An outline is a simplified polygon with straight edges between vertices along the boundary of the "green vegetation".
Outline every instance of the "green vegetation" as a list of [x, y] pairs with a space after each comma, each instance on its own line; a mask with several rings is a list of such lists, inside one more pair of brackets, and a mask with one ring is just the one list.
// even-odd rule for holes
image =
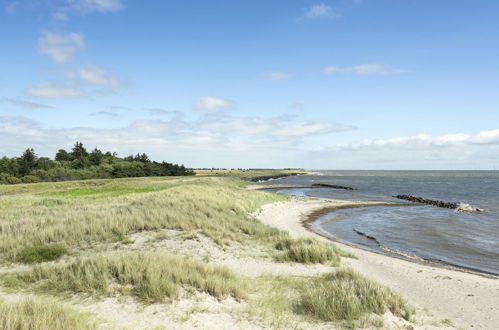
[[277, 250], [284, 251], [281, 253], [276, 255], [275, 258], [278, 261], [288, 261], [300, 263], [311, 264], [315, 263], [330, 264], [334, 266], [338, 266], [342, 257], [353, 257], [352, 255], [340, 249], [333, 244], [318, 241], [318, 240], [309, 238], [305, 239], [291, 239], [284, 239], [278, 242], [275, 246]]
[[74, 330], [88, 330], [97, 328], [96, 323], [89, 320], [88, 316], [77, 312], [58, 303], [32, 298], [13, 303], [5, 303], [0, 302], [0, 329], [7, 330], [31, 330], [40, 329], [63, 330], [71, 329]]
[[243, 283], [231, 272], [225, 268], [209, 266], [205, 263], [188, 260], [164, 254], [148, 252], [150, 253], [130, 253], [118, 255], [99, 255], [86, 258], [80, 258], [68, 264], [60, 265], [46, 265], [36, 266], [32, 270], [15, 274], [15, 278], [8, 278], [8, 285], [33, 284], [40, 283], [36, 287], [40, 291], [49, 292], [82, 293], [92, 295], [112, 295], [118, 291], [122, 294], [136, 296], [144, 301], [155, 302], [177, 297], [181, 286], [207, 293], [217, 298], [224, 298], [230, 296], [240, 299], [244, 297]]
[[66, 248], [62, 246], [58, 245], [49, 245], [47, 246], [41, 246], [27, 247], [20, 251], [18, 258], [19, 263], [20, 262], [29, 264], [34, 263], [38, 263], [56, 260], [63, 256], [68, 252]]
[[[198, 178], [193, 177], [180, 179], [184, 182], [173, 179], [152, 180], [148, 179], [137, 179], [130, 181], [122, 181], [118, 187], [119, 194], [112, 193], [117, 185], [112, 182], [96, 185], [92, 189], [90, 183], [103, 183], [98, 181], [87, 181], [84, 195], [70, 190], [63, 191], [65, 187], [74, 187], [74, 183], [57, 184], [57, 190], [64, 193], [52, 192], [47, 184], [39, 184], [32, 186], [43, 191], [42, 194], [25, 196], [22, 190], [0, 205], [2, 216], [0, 220], [0, 258], [16, 260], [23, 249], [27, 247], [61, 244], [70, 249], [86, 247], [99, 242], [115, 242], [120, 237], [146, 230], [172, 229], [186, 231], [196, 231], [214, 240], [217, 244], [226, 245], [233, 241], [241, 242], [250, 241], [268, 242], [273, 243], [288, 236], [287, 234], [263, 224], [248, 214], [266, 203], [287, 199], [283, 196], [238, 188], [223, 178]], [[56, 197], [62, 202], [47, 201], [47, 196]], [[96, 194], [90, 194], [90, 190], [95, 190]], [[102, 191], [111, 192], [107, 194], [99, 193]]]
[[6, 157], [0, 158], [0, 184], [35, 183], [45, 181], [60, 181], [109, 178], [139, 177], [156, 176], [177, 176], [194, 175], [193, 171], [187, 169], [182, 165], [178, 165], [165, 162], [160, 163], [153, 161], [144, 153], [121, 158], [117, 157], [116, 153], [103, 152], [96, 148], [88, 153], [82, 143], [76, 142], [71, 152], [61, 149], [57, 153], [54, 160], [44, 157], [38, 157], [33, 149], [29, 148], [19, 157], [10, 159]]
[[[305, 264], [322, 263], [337, 267], [342, 257], [353, 257], [332, 244], [312, 239], [291, 239], [287, 233], [263, 224], [249, 214], [265, 204], [288, 199], [286, 196], [245, 189], [249, 177], [277, 172], [241, 171], [230, 173], [204, 172], [200, 176], [111, 179], [10, 185], [0, 186], [0, 266], [9, 268], [11, 262], [28, 263], [27, 270], [21, 271], [12, 268], [0, 275], [0, 286], [11, 288], [11, 291], [26, 290], [33, 294], [102, 297], [130, 296], [144, 303], [167, 302], [185, 297], [190, 293], [203, 292], [221, 300], [228, 297], [246, 301], [251, 316], [270, 321], [272, 327], [290, 327], [301, 322], [308, 325], [318, 322], [329, 321], [348, 326], [380, 326], [381, 319], [377, 315], [388, 309], [398, 315], [409, 317], [410, 311], [404, 301], [385, 288], [350, 271], [339, 271], [328, 276], [295, 277], [290, 276], [253, 278], [238, 276], [226, 269], [208, 264], [218, 258], [202, 254], [197, 261], [183, 255], [173, 256], [162, 251], [175, 239], [194, 240], [185, 244], [202, 244], [208, 238], [226, 254], [241, 244], [249, 249], [243, 253], [255, 253], [255, 258], [272, 256], [278, 261], [300, 262]], [[72, 322], [71, 316], [78, 320], [81, 330], [93, 327], [80, 315], [47, 303], [47, 311], [42, 313], [41, 304], [29, 317], [27, 307], [0, 305], [0, 322], [18, 326], [11, 329], [37, 329], [36, 322], [44, 322], [54, 329], [80, 329], [76, 326], [50, 323], [57, 310], [62, 315], [60, 322]], [[43, 263], [65, 255], [71, 253], [56, 263]], [[141, 232], [149, 232], [136, 238], [130, 236]], [[157, 253], [146, 250], [154, 244]], [[139, 247], [144, 252], [129, 252]], [[34, 325], [29, 328], [16, 321]], [[152, 238], [153, 243], [147, 243], [146, 238]]]
[[265, 294], [259, 294], [258, 298], [250, 302], [247, 311], [251, 317], [262, 318], [268, 320], [271, 326], [277, 328], [289, 328], [294, 327], [303, 320], [300, 316], [316, 322], [334, 322], [339, 325], [349, 328], [383, 328], [383, 320], [382, 315], [389, 309], [393, 314], [409, 319], [413, 312], [412, 308], [400, 297], [381, 285], [360, 275], [349, 269], [340, 269], [333, 273], [320, 276], [303, 278], [286, 276], [264, 276], [255, 283], [254, 290], [259, 293], [265, 292]]
[[373, 281], [366, 278], [356, 273], [350, 269], [343, 269], [327, 275], [308, 281], [304, 287], [299, 301], [295, 308], [298, 313], [316, 318], [325, 321], [351, 321], [360, 320], [364, 315], [372, 313], [380, 315], [385, 313], [387, 309], [396, 315], [409, 319], [410, 315], [410, 310], [403, 299], [386, 288]]

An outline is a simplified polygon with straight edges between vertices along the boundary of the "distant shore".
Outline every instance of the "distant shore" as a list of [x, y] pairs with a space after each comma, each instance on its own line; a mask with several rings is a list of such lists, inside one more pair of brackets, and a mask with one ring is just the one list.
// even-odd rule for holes
[[[499, 322], [499, 280], [456, 269], [451, 269], [423, 263], [418, 263], [362, 249], [358, 247], [340, 242], [335, 243], [342, 248], [358, 256], [359, 260], [345, 260], [346, 264], [390, 287], [405, 297], [411, 302], [422, 308], [426, 307], [440, 316], [449, 318], [456, 321], [456, 325], [468, 328], [472, 327], [476, 329], [494, 329]], [[336, 209], [374, 205], [385, 205], [391, 203], [381, 202], [347, 201], [294, 197], [290, 201], [271, 204], [264, 206], [258, 216], [261, 221], [272, 226], [288, 231], [293, 237], [314, 237], [326, 240], [332, 239], [311, 226], [311, 222], [315, 221], [319, 216]]]

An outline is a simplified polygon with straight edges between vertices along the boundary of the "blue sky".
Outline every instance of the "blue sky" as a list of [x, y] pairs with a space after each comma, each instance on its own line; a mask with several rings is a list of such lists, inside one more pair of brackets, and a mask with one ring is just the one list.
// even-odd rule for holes
[[124, 155], [145, 151], [155, 159], [184, 163], [193, 167], [293, 167], [350, 169], [499, 169], [499, 3], [495, 1], [332, 0], [328, 1], [296, 0], [139, 1], [135, 0], [10, 0], [1, 2], [0, 17], [0, 155], [14, 156], [31, 146], [41, 155], [52, 156], [59, 147], [69, 148], [77, 139], [90, 148], [97, 146]]

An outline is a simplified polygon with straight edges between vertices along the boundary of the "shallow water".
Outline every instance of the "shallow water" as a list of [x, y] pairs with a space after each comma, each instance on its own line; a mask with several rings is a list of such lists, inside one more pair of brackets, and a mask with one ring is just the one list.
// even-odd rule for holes
[[488, 211], [481, 213], [462, 212], [431, 206], [375, 206], [338, 210], [325, 215], [314, 222], [314, 226], [335, 238], [367, 248], [382, 251], [375, 241], [358, 234], [356, 230], [376, 238], [380, 245], [392, 250], [397, 250], [403, 253], [443, 262], [480, 271], [499, 275], [499, 171], [407, 171], [321, 171], [322, 175], [313, 175], [290, 177], [269, 181], [268, 185], [278, 184], [293, 185], [309, 185], [313, 183], [324, 183], [354, 187], [359, 190], [352, 191], [326, 188], [317, 188], [283, 189], [278, 192], [293, 195], [350, 200], [402, 201], [390, 196], [401, 194], [415, 195], [430, 199], [469, 204]]

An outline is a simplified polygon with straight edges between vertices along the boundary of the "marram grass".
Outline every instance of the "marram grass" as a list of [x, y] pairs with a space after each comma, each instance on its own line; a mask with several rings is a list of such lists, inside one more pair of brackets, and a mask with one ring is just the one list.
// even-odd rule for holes
[[65, 330], [69, 329], [76, 330], [88, 330], [97, 328], [97, 324], [90, 319], [88, 315], [83, 314], [57, 303], [33, 298], [27, 299], [11, 303], [4, 302], [0, 302], [0, 329], [5, 330], [42, 330], [46, 329], [55, 330]]
[[275, 258], [278, 261], [286, 261], [309, 264], [320, 263], [325, 264], [329, 264], [333, 266], [338, 266], [340, 263], [341, 257], [352, 257], [354, 256], [342, 250], [333, 244], [331, 243], [321, 242], [315, 239], [310, 238], [302, 239], [291, 239], [287, 238], [281, 240], [275, 245], [276, 249], [283, 252], [276, 255]]
[[[0, 204], [0, 258], [16, 261], [22, 250], [27, 247], [61, 244], [69, 248], [81, 246], [90, 246], [95, 243], [115, 241], [119, 238], [139, 231], [166, 229], [189, 231], [197, 231], [210, 238], [220, 245], [230, 244], [231, 241], [245, 242], [249, 240], [273, 243], [286, 236], [282, 231], [263, 224], [247, 214], [266, 203], [285, 199], [286, 197], [268, 193], [248, 190], [236, 187], [229, 178], [186, 178], [183, 184], [178, 183], [167, 189], [153, 192], [132, 193], [118, 196], [111, 196], [88, 199], [88, 195], [82, 196], [66, 196], [58, 203], [48, 206], [44, 201], [46, 197], [36, 195], [22, 194], [11, 196]], [[152, 180], [140, 182], [133, 180], [130, 185], [145, 187], [159, 185]], [[28, 186], [36, 192], [38, 184]], [[97, 185], [93, 189], [103, 189]], [[85, 187], [93, 187], [89, 184]]]
[[4, 281], [5, 285], [17, 287], [27, 287], [36, 291], [73, 294], [78, 293], [94, 296], [109, 296], [117, 294], [131, 295], [148, 302], [157, 302], [176, 298], [180, 291], [181, 287], [207, 293], [217, 298], [221, 299], [231, 296], [237, 299], [242, 299], [245, 295], [244, 285], [238, 277], [226, 268], [211, 266], [205, 263], [156, 252], [149, 252], [139, 253], [135, 252], [115, 255], [97, 255], [90, 257], [80, 258], [68, 264], [50, 265], [42, 265], [36, 266], [31, 270], [7, 276]]
[[350, 321], [359, 320], [369, 314], [374, 314], [383, 315], [388, 309], [397, 316], [401, 316], [407, 319], [410, 317], [410, 309], [404, 300], [387, 288], [379, 284], [356, 273], [350, 269], [341, 269], [334, 273], [325, 275], [308, 282], [303, 286], [300, 299], [295, 307], [295, 312], [305, 315], [310, 316], [323, 321]]
[[67, 249], [65, 247], [58, 245], [48, 245], [44, 246], [39, 246], [27, 247], [21, 250], [18, 256], [17, 261], [28, 264], [38, 263], [57, 260], [64, 255], [68, 253]]

